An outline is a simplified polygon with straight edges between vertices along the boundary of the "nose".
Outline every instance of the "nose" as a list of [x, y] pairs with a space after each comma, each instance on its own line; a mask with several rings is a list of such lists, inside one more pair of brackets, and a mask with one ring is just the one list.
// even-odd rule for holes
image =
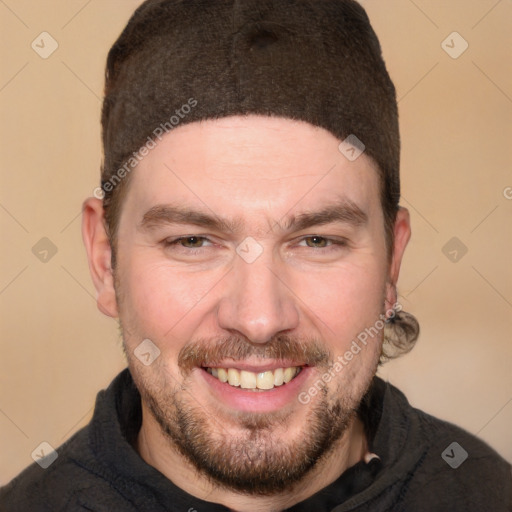
[[242, 335], [253, 343], [261, 344], [266, 343], [274, 336], [296, 328], [299, 321], [299, 314], [293, 293], [283, 281], [278, 268], [272, 263], [271, 258], [266, 258], [262, 256], [250, 264], [237, 256], [232, 273], [230, 272], [228, 285], [218, 307], [218, 321], [221, 328], [229, 331], [233, 334]]

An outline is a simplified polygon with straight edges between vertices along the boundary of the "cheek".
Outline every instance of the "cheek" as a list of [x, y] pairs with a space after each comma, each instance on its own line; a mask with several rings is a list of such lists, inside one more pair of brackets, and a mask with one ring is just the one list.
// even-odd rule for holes
[[384, 301], [384, 285], [385, 279], [379, 266], [362, 263], [358, 265], [349, 265], [301, 278], [302, 282], [300, 295], [307, 306], [304, 311], [312, 311], [324, 324], [326, 336], [332, 338], [334, 332], [338, 336], [340, 341], [356, 335], [370, 325], [373, 325], [381, 312]]
[[139, 255], [134, 250], [129, 258], [123, 262], [120, 283], [120, 288], [122, 292], [122, 299], [120, 307], [120, 315], [124, 325], [129, 325], [132, 331], [140, 335], [158, 340], [173, 339], [175, 333], [179, 332], [181, 336], [189, 336], [184, 331], [190, 319], [198, 314], [207, 302], [205, 298], [215, 284], [215, 278], [201, 274], [179, 271], [166, 262], [159, 261]]

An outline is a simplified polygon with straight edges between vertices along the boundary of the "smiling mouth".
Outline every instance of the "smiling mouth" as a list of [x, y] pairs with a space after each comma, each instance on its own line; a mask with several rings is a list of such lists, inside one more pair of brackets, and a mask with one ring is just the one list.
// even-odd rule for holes
[[208, 367], [203, 369], [223, 383], [225, 383], [233, 387], [237, 387], [248, 390], [254, 390], [267, 391], [285, 385], [294, 379], [302, 371], [302, 367], [293, 367], [279, 368], [258, 373], [250, 371], [233, 368], [214, 368]]

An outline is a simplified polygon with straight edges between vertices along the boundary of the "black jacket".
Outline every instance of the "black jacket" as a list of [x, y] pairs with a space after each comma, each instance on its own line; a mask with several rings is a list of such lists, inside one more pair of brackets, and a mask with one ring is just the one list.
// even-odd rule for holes
[[[295, 512], [384, 512], [512, 512], [512, 467], [484, 443], [456, 426], [436, 419], [410, 406], [402, 393], [391, 385], [376, 377], [358, 412], [365, 423], [370, 443], [370, 451], [380, 456], [367, 464], [362, 461], [346, 471], [337, 480], [306, 500], [287, 510]], [[0, 512], [49, 512], [72, 511], [116, 512], [185, 512], [192, 510], [199, 512], [228, 512], [227, 507], [199, 500], [181, 490], [154, 468], [146, 464], [132, 447], [141, 423], [140, 396], [128, 371], [124, 370], [107, 389], [98, 394], [94, 415], [89, 425], [81, 430], [57, 450], [58, 458], [45, 470], [35, 463], [0, 490]]]

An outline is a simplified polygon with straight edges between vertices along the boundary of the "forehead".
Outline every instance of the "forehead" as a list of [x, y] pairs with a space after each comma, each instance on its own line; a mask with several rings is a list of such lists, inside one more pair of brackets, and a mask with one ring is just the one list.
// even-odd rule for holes
[[290, 213], [317, 208], [320, 204], [337, 202], [346, 199], [358, 205], [369, 214], [379, 205], [379, 186], [376, 165], [364, 153], [354, 161], [347, 159], [338, 148], [340, 141], [328, 131], [305, 122], [273, 117], [251, 115], [225, 118], [185, 124], [166, 134], [139, 164], [133, 173], [127, 199], [133, 208], [143, 212], [156, 205], [170, 202], [196, 206], [214, 213], [252, 214], [261, 213], [273, 219]]

